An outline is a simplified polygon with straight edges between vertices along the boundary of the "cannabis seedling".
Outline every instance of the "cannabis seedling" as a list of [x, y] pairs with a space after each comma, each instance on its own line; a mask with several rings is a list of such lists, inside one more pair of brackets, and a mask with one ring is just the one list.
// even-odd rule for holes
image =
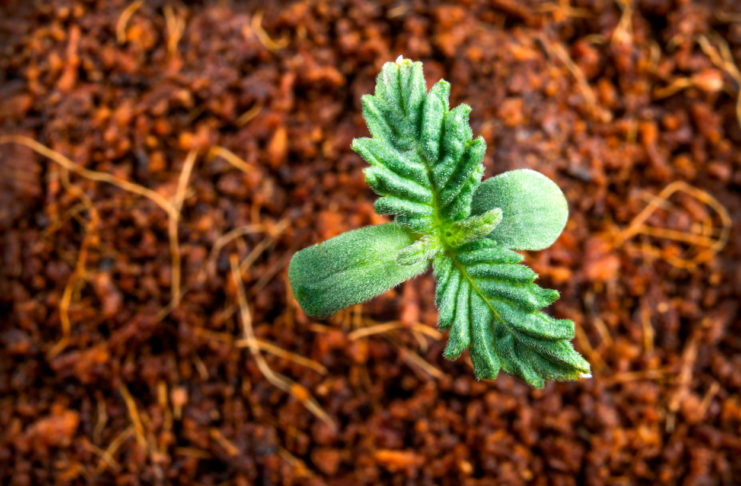
[[375, 204], [376, 213], [395, 216], [395, 222], [357, 229], [299, 251], [293, 256], [289, 268], [289, 280], [298, 302], [308, 315], [325, 318], [341, 309], [367, 300], [425, 271], [431, 263], [437, 283], [436, 304], [439, 309], [438, 327], [450, 330], [444, 357], [456, 360], [468, 347], [477, 378], [496, 378], [501, 368], [540, 389], [546, 380], [568, 380], [590, 375], [590, 366], [571, 346], [575, 324], [570, 320], [555, 319], [539, 310], [559, 299], [558, 291], [541, 288], [533, 282], [538, 275], [520, 262], [524, 257], [512, 250], [538, 250], [550, 246], [563, 230], [568, 214], [567, 202], [557, 185], [539, 172], [525, 169], [510, 171], [481, 182], [486, 145], [482, 137], [474, 139], [467, 119], [471, 108], [464, 104], [449, 110], [449, 83], [441, 79], [427, 93], [421, 63], [399, 58], [395, 63], [386, 63], [377, 79], [375, 94], [362, 96], [363, 114], [372, 137], [355, 139], [352, 146], [371, 166], [364, 170], [367, 183], [380, 197]]

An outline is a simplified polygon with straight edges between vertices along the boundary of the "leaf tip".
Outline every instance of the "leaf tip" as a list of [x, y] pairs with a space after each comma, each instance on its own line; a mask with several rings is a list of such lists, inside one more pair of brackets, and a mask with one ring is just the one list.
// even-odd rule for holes
[[366, 183], [372, 188], [377, 185], [378, 179], [376, 172], [372, 166], [371, 167], [367, 167], [362, 170], [364, 174]]
[[478, 381], [485, 380], [495, 380], [498, 376], [500, 370], [492, 370], [488, 369], [482, 370], [476, 369], [474, 366], [474, 373]]
[[450, 87], [450, 83], [447, 80], [443, 79], [440, 79], [438, 82], [442, 89], [448, 89], [448, 91]]
[[449, 341], [443, 353], [443, 358], [450, 360], [456, 360], [460, 357], [464, 350], [465, 349], [458, 349], [452, 346], [451, 341]]
[[408, 67], [415, 63], [410, 59], [406, 58], [405, 59], [401, 53], [396, 59], [394, 63], [401, 67]]

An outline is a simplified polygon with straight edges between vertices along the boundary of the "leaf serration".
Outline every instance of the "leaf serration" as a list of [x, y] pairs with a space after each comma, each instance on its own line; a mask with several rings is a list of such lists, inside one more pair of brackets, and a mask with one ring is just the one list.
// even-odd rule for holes
[[364, 112], [372, 137], [356, 139], [352, 147], [372, 165], [366, 171], [366, 181], [381, 197], [375, 205], [380, 214], [394, 215], [397, 222], [421, 234], [420, 239], [399, 253], [396, 260], [404, 265], [431, 258], [437, 283], [436, 302], [439, 310], [438, 327], [449, 332], [449, 340], [444, 352], [445, 358], [456, 359], [469, 347], [477, 378], [495, 378], [501, 369], [521, 377], [533, 386], [541, 387], [546, 379], [574, 379], [589, 372], [589, 365], [568, 342], [574, 335], [573, 321], [554, 319], [539, 310], [558, 299], [558, 291], [540, 288], [535, 282], [536, 274], [521, 263], [520, 255], [486, 238], [506, 215], [497, 207], [471, 217], [471, 203], [483, 173], [483, 161], [486, 145], [482, 137], [474, 138], [468, 121], [471, 108], [465, 103], [449, 110], [449, 83], [441, 79], [427, 92], [421, 89], [424, 84], [421, 63], [400, 59], [393, 63], [386, 63], [378, 77], [374, 95], [363, 97]]
[[429, 268], [431, 263], [437, 284], [435, 299], [439, 328], [450, 332], [443, 356], [455, 360], [468, 348], [477, 378], [495, 378], [501, 370], [520, 377], [535, 387], [543, 387], [546, 380], [569, 380], [589, 376], [590, 366], [573, 348], [574, 324], [571, 320], [553, 318], [540, 310], [559, 298], [558, 292], [536, 285], [537, 274], [522, 263], [523, 257], [513, 250], [535, 250], [549, 247], [562, 231], [569, 211], [561, 189], [543, 174], [527, 169], [512, 170], [481, 182], [486, 144], [482, 137], [474, 138], [469, 122], [470, 106], [462, 104], [450, 109], [450, 84], [441, 79], [427, 91], [421, 63], [402, 58], [385, 64], [377, 78], [374, 94], [361, 97], [362, 109], [371, 137], [354, 139], [351, 147], [370, 164], [364, 171], [367, 184], [380, 196], [373, 205], [378, 214], [393, 216], [395, 222], [355, 230], [295, 253], [288, 270], [295, 298], [309, 315], [325, 317], [347, 306], [366, 300]]

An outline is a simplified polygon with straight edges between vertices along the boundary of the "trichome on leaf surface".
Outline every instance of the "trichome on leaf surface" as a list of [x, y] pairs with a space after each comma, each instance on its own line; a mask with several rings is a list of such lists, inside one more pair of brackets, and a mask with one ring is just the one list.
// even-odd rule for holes
[[395, 222], [353, 230], [295, 253], [289, 267], [289, 278], [295, 296], [307, 315], [324, 318], [346, 307], [370, 299], [432, 267], [437, 283], [436, 304], [439, 309], [438, 326], [450, 330], [444, 357], [456, 360], [468, 347], [477, 378], [495, 379], [501, 369], [540, 389], [546, 380], [570, 380], [590, 375], [590, 366], [571, 346], [575, 326], [571, 320], [555, 319], [539, 310], [559, 299], [558, 291], [541, 288], [533, 282], [538, 275], [522, 263], [522, 256], [512, 250], [537, 250], [549, 247], [562, 232], [568, 216], [567, 202], [558, 186], [544, 175], [529, 169], [512, 170], [481, 182], [486, 145], [482, 137], [473, 139], [468, 119], [471, 108], [465, 104], [449, 109], [450, 84], [441, 79], [427, 92], [421, 63], [401, 58], [385, 64], [377, 79], [375, 94], [362, 96], [363, 114], [372, 137], [355, 139], [352, 146], [371, 166], [365, 169], [366, 182], [381, 196], [374, 205], [377, 213], [394, 216]]

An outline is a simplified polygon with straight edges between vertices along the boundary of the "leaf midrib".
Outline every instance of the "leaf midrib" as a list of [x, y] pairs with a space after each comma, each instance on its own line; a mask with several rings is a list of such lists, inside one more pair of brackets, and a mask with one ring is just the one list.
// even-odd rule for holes
[[[479, 288], [472, 277], [467, 273], [464, 267], [454, 256], [454, 249], [449, 246], [443, 235], [443, 227], [445, 223], [441, 219], [440, 214], [438, 194], [434, 182], [431, 165], [430, 161], [426, 158], [418, 139], [413, 140], [415, 150], [423, 162], [426, 171], [430, 189], [432, 196], [432, 203], [434, 224], [433, 231], [443, 246], [444, 250], [444, 255], [451, 260], [456, 268], [491, 311], [495, 319], [504, 325], [508, 332], [514, 335], [510, 328], [499, 312], [495, 309], [489, 301], [490, 300]], [[445, 123], [446, 112], [441, 123]], [[469, 326], [472, 325], [469, 318]], [[409, 121], [408, 117], [405, 118]]]
[[502, 323], [510, 334], [513, 334], [507, 322], [503, 319], [501, 315], [492, 305], [489, 301], [491, 299], [483, 293], [476, 284], [475, 280], [470, 276], [463, 265], [456, 259], [454, 255], [448, 254], [446, 251], [446, 257], [450, 258], [454, 265], [465, 279], [467, 280], [469, 284], [491, 311], [495, 319]]

